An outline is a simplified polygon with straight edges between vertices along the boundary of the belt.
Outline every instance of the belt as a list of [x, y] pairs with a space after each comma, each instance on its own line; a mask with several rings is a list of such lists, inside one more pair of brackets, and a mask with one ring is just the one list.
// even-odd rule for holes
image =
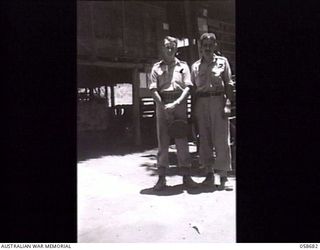
[[213, 92], [200, 92], [196, 93], [196, 96], [199, 97], [203, 97], [218, 96], [222, 95], [225, 93], [222, 91], [217, 91]]
[[167, 91], [169, 92], [161, 92], [160, 95], [162, 99], [171, 99], [169, 100], [173, 99], [176, 99], [180, 97], [182, 92], [171, 92]]

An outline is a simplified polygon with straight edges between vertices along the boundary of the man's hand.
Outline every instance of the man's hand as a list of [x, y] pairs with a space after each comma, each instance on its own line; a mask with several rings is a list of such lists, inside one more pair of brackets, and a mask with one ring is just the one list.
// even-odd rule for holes
[[224, 107], [224, 113], [223, 111], [224, 117], [229, 117], [231, 114], [231, 103], [229, 99], [227, 99]]
[[177, 103], [176, 102], [172, 102], [172, 103], [165, 104], [164, 109], [167, 110], [172, 110], [176, 107]]

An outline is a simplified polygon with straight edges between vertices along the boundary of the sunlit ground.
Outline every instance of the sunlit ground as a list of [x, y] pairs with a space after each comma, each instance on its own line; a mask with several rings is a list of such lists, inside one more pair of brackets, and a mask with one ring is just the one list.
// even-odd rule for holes
[[[147, 192], [155, 183], [157, 178], [154, 165], [155, 161], [156, 149], [152, 149], [143, 152], [128, 154], [124, 156], [116, 155], [103, 156], [99, 158], [82, 161], [78, 163], [78, 242], [235, 242], [235, 177], [229, 177], [230, 191], [215, 191], [211, 189], [185, 190], [182, 185], [182, 177], [178, 175], [168, 176], [167, 183], [170, 187], [167, 191], [160, 193]], [[201, 182], [204, 177], [192, 177], [196, 182]], [[190, 151], [194, 153], [195, 147], [190, 146]], [[175, 152], [174, 146], [169, 151]]]

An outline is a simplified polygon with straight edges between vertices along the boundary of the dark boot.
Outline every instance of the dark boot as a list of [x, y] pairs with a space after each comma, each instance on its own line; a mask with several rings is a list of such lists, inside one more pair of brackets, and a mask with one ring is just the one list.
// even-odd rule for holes
[[193, 179], [189, 176], [191, 175], [184, 175], [183, 178], [183, 185], [184, 183], [185, 187], [190, 188], [194, 188], [198, 187], [198, 184], [192, 180]]
[[225, 188], [229, 188], [230, 187], [226, 187], [225, 184], [228, 180], [227, 177], [223, 176], [221, 178], [221, 185], [218, 185], [217, 188], [220, 192], [221, 191], [225, 189]]
[[158, 180], [154, 187], [153, 188], [154, 191], [159, 191], [163, 190], [166, 186], [166, 180], [165, 176], [159, 176]]
[[214, 177], [213, 172], [209, 172], [206, 177], [204, 181], [203, 180], [202, 184], [207, 185], [213, 185], [214, 183]]

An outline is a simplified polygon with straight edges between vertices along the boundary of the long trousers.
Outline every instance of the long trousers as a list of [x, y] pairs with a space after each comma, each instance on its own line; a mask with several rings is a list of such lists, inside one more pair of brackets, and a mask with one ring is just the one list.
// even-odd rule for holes
[[[231, 170], [231, 155], [229, 143], [229, 121], [227, 117], [223, 116], [224, 106], [224, 98], [221, 94], [220, 96], [198, 97], [196, 101], [195, 110], [195, 114], [197, 121], [199, 131], [200, 141], [200, 150], [199, 148], [200, 163], [210, 172], [215, 172], [219, 173], [223, 176], [226, 176], [227, 172]], [[216, 156], [214, 160], [213, 152], [213, 147], [215, 150]]]
[[[168, 133], [168, 127], [170, 123], [176, 119], [183, 120], [187, 121], [187, 104], [185, 100], [178, 104], [175, 109], [171, 111], [166, 111], [161, 107], [157, 104], [156, 110], [157, 128], [158, 150], [157, 158], [158, 172], [160, 174], [165, 174], [166, 170], [169, 166], [169, 151], [170, 137]], [[184, 169], [187, 174], [190, 169], [191, 165], [191, 158], [189, 152], [188, 146], [188, 142], [187, 138], [175, 138], [175, 142], [177, 150], [177, 158], [179, 167], [187, 167]], [[170, 101], [165, 101], [166, 104]]]

